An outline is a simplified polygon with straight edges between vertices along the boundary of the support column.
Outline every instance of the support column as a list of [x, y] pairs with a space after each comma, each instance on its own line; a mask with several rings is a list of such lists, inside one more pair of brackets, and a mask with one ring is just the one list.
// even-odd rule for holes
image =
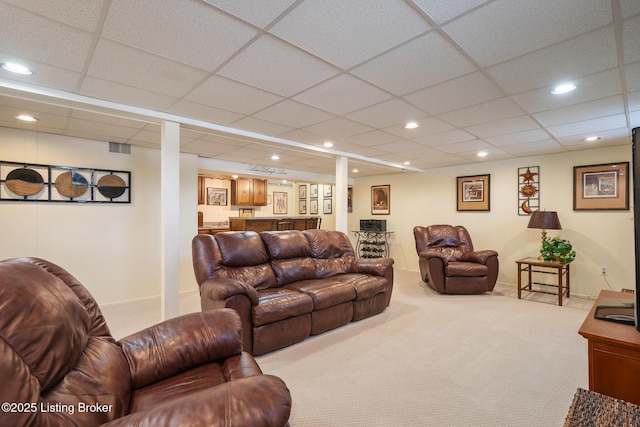
[[179, 315], [179, 252], [180, 244], [179, 240], [180, 222], [180, 124], [175, 122], [161, 121], [161, 128], [161, 258], [161, 319], [165, 320]]
[[344, 156], [336, 157], [336, 193], [334, 202], [336, 215], [335, 218], [336, 230], [348, 234], [348, 221], [347, 202], [348, 180], [348, 158]]

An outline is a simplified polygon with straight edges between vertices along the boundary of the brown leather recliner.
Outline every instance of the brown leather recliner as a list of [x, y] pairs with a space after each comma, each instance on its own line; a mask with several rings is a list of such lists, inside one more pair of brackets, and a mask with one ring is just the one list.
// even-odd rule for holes
[[417, 253], [419, 257], [419, 265], [422, 280], [438, 292], [444, 294], [475, 294], [492, 291], [496, 283], [499, 269], [498, 254], [495, 250], [474, 251], [472, 240], [466, 228], [462, 226], [440, 225], [432, 225], [427, 227], [419, 226], [414, 227], [414, 234]]
[[38, 258], [20, 258], [0, 262], [0, 400], [3, 404], [0, 414], [0, 425], [16, 427], [95, 426], [287, 426], [291, 408], [291, 395], [280, 378], [263, 374], [253, 357], [242, 350], [241, 324], [238, 315], [230, 308], [186, 315], [168, 320], [116, 341], [111, 335], [97, 304], [87, 290], [69, 273], [56, 265]]

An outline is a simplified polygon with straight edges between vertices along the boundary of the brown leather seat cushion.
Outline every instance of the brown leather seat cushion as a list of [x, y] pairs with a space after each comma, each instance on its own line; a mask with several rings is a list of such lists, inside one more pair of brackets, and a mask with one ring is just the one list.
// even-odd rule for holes
[[310, 296], [313, 300], [313, 311], [320, 310], [346, 302], [354, 300], [356, 295], [355, 288], [348, 283], [344, 283], [338, 280], [334, 280], [330, 278], [319, 280], [319, 279], [299, 281], [285, 286], [285, 288], [296, 290]]
[[355, 300], [358, 301], [370, 298], [387, 290], [388, 286], [387, 281], [384, 277], [361, 274], [353, 273], [355, 274], [346, 274], [335, 277], [336, 279], [353, 286], [356, 292], [356, 296]]
[[481, 277], [487, 275], [489, 271], [486, 265], [467, 262], [449, 262], [446, 267], [446, 275], [450, 277]]
[[312, 298], [304, 293], [298, 292], [294, 290], [283, 288], [272, 288], [258, 291], [259, 304], [253, 307], [253, 315], [254, 327], [261, 326], [281, 320], [313, 312], [314, 305]]

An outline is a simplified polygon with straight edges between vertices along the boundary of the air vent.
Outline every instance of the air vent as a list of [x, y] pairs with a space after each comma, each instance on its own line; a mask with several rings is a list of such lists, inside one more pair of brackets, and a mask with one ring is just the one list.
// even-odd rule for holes
[[126, 154], [130, 155], [131, 153], [131, 144], [113, 142], [109, 142], [109, 152], [114, 153]]

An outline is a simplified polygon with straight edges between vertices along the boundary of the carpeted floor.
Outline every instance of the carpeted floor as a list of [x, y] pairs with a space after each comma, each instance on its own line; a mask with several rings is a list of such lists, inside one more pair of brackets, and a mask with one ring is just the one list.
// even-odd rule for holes
[[470, 296], [439, 296], [420, 281], [418, 273], [398, 270], [391, 305], [384, 313], [331, 331], [282, 350], [257, 357], [264, 372], [280, 376], [287, 384], [293, 396], [291, 427], [323, 426], [488, 426], [562, 426], [577, 388], [588, 388], [587, 343], [577, 332], [593, 301], [573, 297], [559, 308], [556, 297], [536, 294], [518, 301], [514, 286], [498, 286], [492, 294]]

